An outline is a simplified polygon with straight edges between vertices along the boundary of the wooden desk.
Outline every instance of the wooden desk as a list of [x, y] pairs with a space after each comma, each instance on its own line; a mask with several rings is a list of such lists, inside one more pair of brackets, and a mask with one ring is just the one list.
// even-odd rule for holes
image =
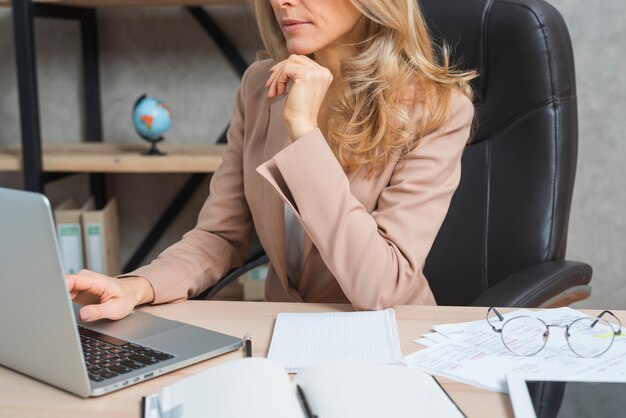
[[[0, 367], [0, 417], [90, 417], [140, 417], [140, 397], [157, 391], [181, 378], [198, 372], [208, 367], [245, 356], [243, 350], [233, 352], [99, 398], [83, 399], [4, 368]], [[266, 356], [270, 341], [276, 314], [282, 312], [348, 311], [352, 308], [347, 305], [212, 301], [189, 301], [179, 304], [171, 304], [141, 308], [146, 312], [241, 337], [249, 330], [252, 335], [254, 356]], [[395, 308], [402, 351], [405, 355], [422, 348], [412, 341], [430, 330], [433, 324], [460, 322], [485, 318], [485, 308], [400, 306]], [[440, 382], [468, 417], [513, 417], [509, 397], [438, 377]]]

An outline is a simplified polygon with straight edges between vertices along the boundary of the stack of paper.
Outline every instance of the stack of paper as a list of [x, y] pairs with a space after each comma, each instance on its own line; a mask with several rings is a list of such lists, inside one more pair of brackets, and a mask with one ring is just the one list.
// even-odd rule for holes
[[[623, 331], [622, 336], [616, 336], [613, 344], [607, 352], [596, 358], [581, 358], [569, 349], [565, 336], [565, 328], [551, 328], [547, 344], [539, 353], [529, 357], [520, 357], [508, 351], [501, 339], [501, 334], [494, 332], [485, 319], [457, 324], [437, 325], [433, 327], [435, 332], [424, 335], [415, 342], [428, 347], [405, 357], [405, 362], [410, 366], [418, 367], [432, 374], [446, 377], [472, 385], [507, 394], [506, 374], [511, 372], [529, 374], [539, 378], [543, 376], [579, 376], [583, 378], [608, 378], [626, 375], [626, 339]], [[556, 309], [537, 311], [518, 310], [504, 315], [505, 319], [523, 315], [534, 316], [549, 324], [567, 324], [578, 318], [588, 315], [566, 307]]]

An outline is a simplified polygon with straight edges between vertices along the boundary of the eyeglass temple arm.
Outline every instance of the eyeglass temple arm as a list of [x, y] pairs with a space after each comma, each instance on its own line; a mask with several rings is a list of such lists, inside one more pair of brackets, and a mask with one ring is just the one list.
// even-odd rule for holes
[[608, 310], [604, 310], [604, 311], [600, 313], [597, 317], [597, 318], [591, 325], [591, 327], [594, 327], [598, 321], [599, 320], [606, 314], [610, 315], [617, 321], [619, 325], [619, 329], [616, 331], [614, 331], [614, 335], [621, 335], [621, 322], [612, 312]]
[[488, 323], [492, 328], [495, 332], [501, 332], [501, 329], [497, 329], [489, 320], [489, 314], [493, 311], [500, 321], [502, 321], [505, 319], [504, 318], [498, 311], [495, 307], [490, 307], [487, 312], [486, 317], [486, 319]]

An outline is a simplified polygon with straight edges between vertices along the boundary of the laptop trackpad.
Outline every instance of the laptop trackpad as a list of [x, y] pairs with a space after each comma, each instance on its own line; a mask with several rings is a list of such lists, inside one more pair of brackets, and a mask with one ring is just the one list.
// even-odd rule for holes
[[105, 320], [101, 320], [90, 323], [77, 323], [80, 325], [99, 332], [124, 339], [135, 340], [144, 338], [186, 325], [180, 322], [165, 319], [139, 312], [133, 312], [126, 317], [117, 321]]

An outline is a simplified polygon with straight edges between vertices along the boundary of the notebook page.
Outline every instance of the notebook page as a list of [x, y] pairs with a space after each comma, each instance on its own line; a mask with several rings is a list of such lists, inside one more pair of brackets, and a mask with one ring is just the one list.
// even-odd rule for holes
[[343, 418], [347, 417], [370, 418], [390, 417], [401, 418], [425, 417], [432, 418], [463, 418], [463, 414], [431, 376], [417, 369], [400, 366], [356, 363], [329, 363], [307, 368], [297, 375], [295, 380], [305, 393], [310, 404], [313, 414], [325, 418]]
[[400, 362], [402, 358], [395, 319], [395, 313], [391, 308], [381, 311], [314, 313], [279, 313], [277, 317], [268, 355], [268, 358], [282, 364], [288, 373], [295, 373], [308, 366], [321, 363], [344, 361], [353, 361], [383, 364], [394, 364]]
[[280, 365], [262, 358], [243, 358], [218, 365], [186, 378], [180, 380], [171, 385], [165, 387], [158, 393], [147, 396], [144, 407], [144, 418], [203, 418], [208, 417], [231, 418], [251, 417], [260, 418], [304, 418], [303, 410], [295, 393], [294, 387], [289, 378]]

